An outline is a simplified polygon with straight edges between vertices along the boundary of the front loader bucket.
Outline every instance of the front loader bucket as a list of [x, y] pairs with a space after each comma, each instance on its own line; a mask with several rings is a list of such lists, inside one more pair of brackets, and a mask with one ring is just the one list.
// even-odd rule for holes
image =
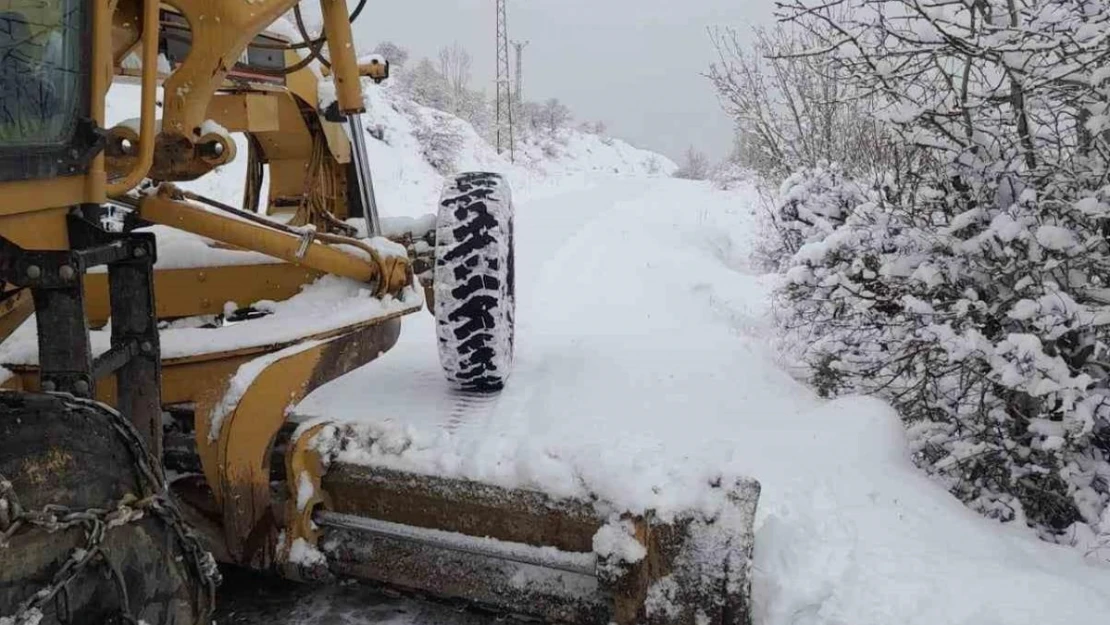
[[333, 573], [361, 578], [417, 593], [466, 602], [501, 613], [557, 623], [589, 624], [750, 625], [750, 579], [754, 514], [760, 490], [759, 482], [746, 479], [716, 487], [721, 505], [711, 513], [691, 512], [664, 519], [651, 512], [638, 515], [611, 513], [605, 502], [553, 498], [536, 491], [503, 488], [482, 483], [336, 462], [330, 465], [319, 484], [326, 495], [312, 517], [319, 530], [318, 545]]

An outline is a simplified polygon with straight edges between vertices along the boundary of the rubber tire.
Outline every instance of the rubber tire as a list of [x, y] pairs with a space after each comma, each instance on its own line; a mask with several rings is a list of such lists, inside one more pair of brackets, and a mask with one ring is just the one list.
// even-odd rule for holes
[[[105, 506], [129, 493], [141, 496], [144, 491], [132, 451], [110, 422], [120, 417], [101, 405], [91, 402], [77, 402], [50, 395], [0, 391], [0, 473], [10, 480], [23, 509], [36, 510], [52, 503], [78, 509]], [[126, 583], [131, 616], [150, 625], [197, 625], [211, 622], [210, 608], [198, 599], [196, 583], [182, 556], [184, 551], [176, 533], [158, 515], [148, 514], [142, 520], [107, 530], [104, 544], [107, 556]], [[0, 616], [12, 615], [22, 601], [46, 585], [75, 547], [84, 547], [85, 539], [80, 527], [53, 534], [37, 529], [21, 530], [7, 548], [0, 548]], [[42, 625], [66, 622], [76, 625], [109, 623], [121, 613], [117, 586], [105, 565], [92, 563], [67, 586], [69, 621], [60, 618], [58, 597], [44, 605]]]
[[492, 393], [503, 389], [511, 373], [514, 355], [515, 331], [515, 277], [514, 216], [510, 186], [501, 175], [487, 172], [470, 172], [457, 175], [443, 190], [437, 217], [434, 277], [434, 305], [440, 361], [447, 378], [457, 389], [465, 392]]

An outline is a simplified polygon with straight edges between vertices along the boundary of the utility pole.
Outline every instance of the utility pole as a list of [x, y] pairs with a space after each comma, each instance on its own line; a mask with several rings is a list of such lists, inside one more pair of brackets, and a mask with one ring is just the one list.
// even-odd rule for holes
[[496, 92], [496, 147], [499, 154], [508, 148], [511, 160], [515, 162], [512, 115], [513, 101], [511, 93], [506, 10], [506, 0], [496, 0], [497, 23], [496, 28], [497, 47]]
[[522, 61], [523, 49], [531, 42], [527, 41], [520, 42], [511, 42], [515, 49], [515, 99], [518, 105], [522, 107], [523, 103], [522, 66]]

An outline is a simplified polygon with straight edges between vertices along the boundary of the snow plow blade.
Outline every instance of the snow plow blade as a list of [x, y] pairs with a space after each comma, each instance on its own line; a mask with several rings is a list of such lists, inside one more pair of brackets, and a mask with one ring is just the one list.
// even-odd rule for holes
[[598, 500], [557, 499], [536, 491], [503, 488], [476, 482], [338, 463], [331, 465], [320, 483], [329, 505], [317, 508], [313, 518], [320, 531], [318, 544], [332, 573], [365, 579], [404, 590], [451, 600], [461, 600], [499, 613], [557, 623], [587, 624], [750, 625], [750, 580], [754, 514], [760, 490], [760, 483], [746, 478], [729, 485], [715, 485], [724, 503], [711, 513], [693, 512], [664, 519], [653, 513], [622, 514]]

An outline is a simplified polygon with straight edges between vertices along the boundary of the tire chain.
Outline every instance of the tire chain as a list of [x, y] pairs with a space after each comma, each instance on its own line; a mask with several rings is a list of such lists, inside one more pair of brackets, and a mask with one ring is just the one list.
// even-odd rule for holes
[[85, 545], [74, 548], [48, 584], [23, 601], [12, 615], [0, 615], [0, 625], [37, 625], [43, 614], [42, 608], [52, 599], [58, 598], [63, 622], [68, 622], [69, 613], [67, 585], [91, 564], [98, 563], [106, 566], [116, 584], [122, 612], [118, 617], [128, 625], [139, 625], [139, 621], [131, 615], [127, 589], [121, 573], [106, 556], [103, 543], [110, 530], [138, 521], [151, 514], [159, 518], [172, 530], [184, 552], [183, 558], [197, 581], [195, 602], [205, 615], [211, 615], [215, 608], [215, 591], [221, 580], [215, 560], [203, 547], [182, 516], [180, 511], [170, 496], [159, 466], [133, 426], [114, 410], [93, 401], [60, 394], [53, 395], [69, 403], [92, 406], [111, 415], [111, 425], [132, 453], [146, 496], [141, 499], [130, 493], [107, 507], [76, 510], [58, 504], [49, 504], [38, 510], [23, 510], [12, 484], [4, 475], [0, 474], [0, 549], [6, 549], [22, 528], [34, 528], [52, 533], [81, 527], [85, 534]]

